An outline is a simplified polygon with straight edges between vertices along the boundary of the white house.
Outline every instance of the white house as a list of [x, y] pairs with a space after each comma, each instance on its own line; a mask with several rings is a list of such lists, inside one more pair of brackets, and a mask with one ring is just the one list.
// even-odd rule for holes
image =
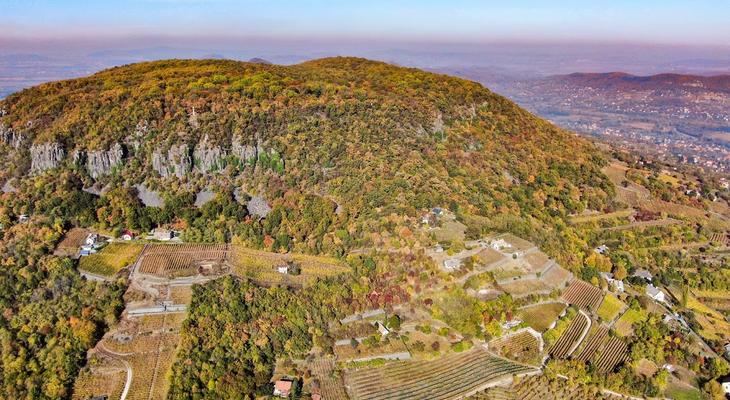
[[724, 349], [725, 349], [725, 353], [730, 356], [730, 343], [726, 343], [728, 344], [725, 344]]
[[288, 274], [288, 265], [284, 264], [284, 265], [277, 266], [277, 272], [281, 274]]
[[636, 277], [641, 278], [647, 281], [651, 281], [653, 279], [653, 275], [648, 271], [644, 269], [638, 269], [640, 270], [636, 270], [632, 276]]
[[730, 395], [730, 375], [727, 375], [719, 380], [726, 395]]
[[512, 246], [504, 240], [502, 239], [498, 239], [493, 241], [492, 240], [491, 245], [492, 249], [497, 250], [499, 250], [503, 248], [509, 248]]
[[604, 244], [605, 245], [601, 245], [594, 249], [595, 252], [602, 255], [608, 252], [609, 248]]
[[437, 253], [443, 253], [444, 251], [443, 247], [440, 245], [436, 245], [434, 248], [434, 252]]
[[613, 278], [613, 274], [611, 273], [601, 273], [601, 275], [607, 282], [616, 292], [623, 293], [625, 289], [623, 281], [619, 280]]
[[445, 269], [450, 272], [460, 268], [461, 264], [461, 260], [457, 258], [451, 258], [453, 259], [448, 259], [444, 260], [443, 264]]
[[284, 398], [288, 398], [291, 393], [292, 389], [292, 382], [287, 380], [279, 380], [275, 382], [273, 394], [274, 396]]
[[663, 302], [665, 301], [665, 295], [663, 291], [651, 284], [649, 284], [646, 288], [646, 294], [650, 297], [656, 301]]
[[378, 321], [375, 324], [378, 330], [381, 334], [381, 336], [385, 337], [386, 336], [390, 333], [390, 330], [382, 323]]

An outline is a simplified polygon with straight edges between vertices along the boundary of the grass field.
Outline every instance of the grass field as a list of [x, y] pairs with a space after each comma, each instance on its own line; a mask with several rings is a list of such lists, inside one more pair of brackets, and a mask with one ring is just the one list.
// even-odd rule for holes
[[90, 273], [109, 277], [112, 276], [133, 262], [139, 254], [143, 248], [143, 244], [119, 243], [111, 243], [104, 248], [98, 253], [87, 256], [81, 258], [79, 264], [79, 269]]
[[518, 318], [522, 320], [538, 332], [543, 332], [549, 328], [552, 323], [553, 323], [566, 307], [564, 303], [555, 302], [553, 303], [547, 303], [522, 309], [518, 314]]
[[597, 311], [598, 316], [604, 321], [613, 321], [619, 314], [625, 306], [625, 304], [619, 300], [614, 294], [609, 294], [604, 297], [603, 301]]
[[628, 336], [633, 334], [633, 324], [639, 321], [644, 320], [647, 316], [646, 312], [642, 309], [638, 310], [628, 309], [616, 322], [614, 326], [617, 333], [622, 336]]
[[674, 384], [670, 384], [664, 392], [664, 395], [669, 398], [676, 400], [698, 400], [702, 399], [701, 393], [697, 389], [679, 385]]
[[594, 214], [586, 215], [578, 215], [570, 217], [570, 223], [575, 224], [580, 224], [582, 223], [599, 221], [604, 219], [625, 218], [633, 214], [635, 210], [629, 209], [625, 210], [622, 210], [609, 213]]

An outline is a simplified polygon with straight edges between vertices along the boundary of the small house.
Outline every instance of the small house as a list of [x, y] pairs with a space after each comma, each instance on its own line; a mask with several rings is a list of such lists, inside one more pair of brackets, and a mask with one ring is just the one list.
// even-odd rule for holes
[[98, 234], [94, 233], [92, 233], [87, 236], [85, 240], [85, 244], [88, 246], [94, 246], [96, 243], [98, 238]]
[[122, 232], [121, 239], [126, 241], [130, 241], [134, 239], [134, 233], [128, 230], [126, 230]]
[[644, 269], [638, 269], [640, 270], [636, 270], [632, 276], [634, 277], [641, 278], [647, 281], [647, 282], [651, 282], [653, 278], [653, 275], [648, 271]]
[[726, 376], [720, 378], [719, 381], [720, 382], [724, 392], [726, 395], [726, 397], [730, 396], [730, 375], [726, 375]]
[[286, 380], [277, 380], [275, 383], [273, 394], [275, 396], [283, 398], [288, 398], [291, 394], [293, 382]]
[[378, 320], [375, 324], [376, 327], [383, 337], [387, 336], [390, 332], [390, 331], [384, 324], [379, 321]]
[[277, 272], [281, 274], [288, 274], [289, 270], [289, 266], [286, 264], [281, 265], [277, 266]]
[[434, 250], [435, 253], [443, 253], [444, 251], [443, 247], [440, 245], [436, 245], [433, 250]]
[[649, 284], [646, 288], [646, 294], [650, 297], [656, 301], [663, 302], [665, 301], [665, 295], [663, 291], [651, 284]]
[[623, 293], [625, 289], [623, 281], [615, 279], [612, 273], [601, 273], [600, 275], [607, 281], [608, 285], [614, 289], [614, 291], [618, 292], [619, 293]]
[[501, 325], [502, 327], [502, 329], [507, 330], [511, 329], [521, 324], [523, 322], [522, 321], [518, 319], [515, 319], [507, 321]]
[[436, 225], [438, 221], [436, 216], [435, 215], [431, 213], [426, 213], [428, 214], [423, 215], [421, 220], [422, 224], [427, 225]]
[[459, 269], [461, 265], [461, 260], [457, 258], [450, 258], [452, 259], [448, 259], [444, 260], [443, 264], [444, 268], [445, 269], [450, 272]]
[[20, 223], [24, 223], [28, 221], [29, 220], [29, 216], [25, 214], [22, 214], [18, 216], [18, 222]]
[[726, 343], [728, 344], [725, 344], [724, 349], [725, 349], [725, 353], [729, 356], [730, 356], [730, 343]]
[[512, 246], [507, 242], [503, 239], [498, 239], [493, 241], [492, 240], [491, 245], [492, 249], [496, 250], [500, 250], [506, 248], [511, 248]]
[[595, 252], [602, 255], [606, 254], [608, 252], [609, 248], [604, 244], [605, 245], [601, 245], [595, 248], [594, 251]]

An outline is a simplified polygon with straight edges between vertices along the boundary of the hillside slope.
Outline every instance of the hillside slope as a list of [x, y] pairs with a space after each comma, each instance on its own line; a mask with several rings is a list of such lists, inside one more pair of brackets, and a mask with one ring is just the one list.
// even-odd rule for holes
[[[19, 190], [11, 203], [13, 211], [70, 213], [76, 206], [47, 201], [58, 190], [75, 193], [83, 187], [105, 188], [99, 199], [81, 194], [82, 200], [108, 211], [118, 206], [121, 219], [100, 212], [83, 218], [119, 228], [123, 225], [141, 228], [178, 219], [200, 189], [230, 195], [235, 189], [265, 197], [282, 217], [251, 234], [285, 235], [321, 252], [322, 238], [340, 228], [357, 237], [352, 222], [394, 212], [415, 215], [423, 208], [435, 206], [459, 208], [462, 213], [491, 217], [502, 214], [547, 221], [589, 208], [602, 210], [608, 203], [614, 188], [600, 171], [604, 161], [591, 144], [536, 117], [475, 82], [356, 58], [329, 58], [288, 66], [216, 60], [175, 60], [143, 63], [113, 68], [85, 78], [49, 83], [19, 92], [1, 102], [0, 137], [3, 154], [0, 182]], [[124, 210], [135, 191], [127, 188], [142, 184], [160, 192], [166, 203], [163, 212]], [[300, 226], [294, 219], [313, 218], [317, 221]]]

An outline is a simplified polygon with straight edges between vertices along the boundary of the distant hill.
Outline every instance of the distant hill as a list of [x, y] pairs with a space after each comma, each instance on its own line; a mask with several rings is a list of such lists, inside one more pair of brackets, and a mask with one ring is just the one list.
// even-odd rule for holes
[[730, 92], [730, 75], [706, 76], [674, 74], [661, 74], [649, 76], [637, 76], [619, 72], [609, 73], [578, 73], [556, 76], [551, 79], [574, 85], [587, 86], [600, 89], [625, 90], [666, 90], [679, 88], [690, 91], [709, 91]]
[[254, 63], [262, 64], [266, 64], [268, 65], [272, 64], [271, 62], [265, 59], [256, 57], [250, 59], [249, 62]]

